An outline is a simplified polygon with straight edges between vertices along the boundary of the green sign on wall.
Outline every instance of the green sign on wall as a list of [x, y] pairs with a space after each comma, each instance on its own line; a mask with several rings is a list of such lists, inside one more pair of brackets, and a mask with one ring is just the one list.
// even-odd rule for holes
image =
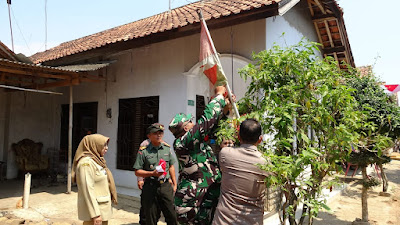
[[194, 100], [188, 100], [188, 105], [190, 106], [194, 106]]

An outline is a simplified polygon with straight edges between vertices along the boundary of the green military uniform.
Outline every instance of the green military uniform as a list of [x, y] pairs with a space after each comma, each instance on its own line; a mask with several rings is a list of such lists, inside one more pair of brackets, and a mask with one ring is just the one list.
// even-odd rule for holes
[[177, 114], [173, 119], [169, 125], [169, 129], [177, 138], [174, 142], [174, 148], [179, 160], [179, 171], [180, 173], [179, 182], [175, 196], [175, 205], [178, 216], [178, 222], [182, 224], [211, 224], [214, 211], [218, 202], [220, 188], [221, 174], [216, 157], [207, 141], [207, 136], [213, 132], [213, 128], [216, 128], [219, 120], [222, 116], [223, 107], [226, 105], [223, 95], [217, 95], [210, 103], [206, 105], [203, 116], [199, 119], [194, 127], [181, 136], [182, 128], [190, 119], [191, 115]]
[[143, 147], [138, 151], [137, 158], [133, 167], [136, 170], [154, 171], [156, 167], [159, 163], [160, 159], [164, 159], [166, 162], [166, 170], [167, 174], [165, 178], [161, 179], [157, 177], [149, 177], [145, 178], [145, 182], [142, 191], [142, 198], [143, 207], [146, 219], [146, 224], [157, 224], [159, 211], [158, 207], [160, 208], [164, 215], [167, 224], [176, 224], [176, 216], [173, 199], [173, 190], [171, 185], [168, 181], [169, 177], [169, 167], [175, 163], [176, 161], [170, 150], [170, 146], [163, 143], [158, 146], [154, 146], [150, 143], [147, 147]]

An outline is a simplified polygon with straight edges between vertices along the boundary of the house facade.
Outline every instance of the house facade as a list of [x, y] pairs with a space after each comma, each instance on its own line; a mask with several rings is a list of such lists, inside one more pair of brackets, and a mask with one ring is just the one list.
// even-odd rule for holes
[[[210, 96], [209, 82], [205, 76], [201, 75], [198, 62], [200, 34], [198, 22], [187, 19], [188, 25], [164, 30], [169, 34], [152, 38], [162, 32], [150, 33], [140, 37], [125, 37], [126, 41], [111, 42], [74, 53], [75, 44], [85, 40], [77, 39], [31, 57], [34, 62], [56, 67], [103, 62], [108, 62], [107, 67], [88, 72], [92, 76], [102, 77], [101, 82], [91, 83], [83, 83], [69, 87], [61, 87], [51, 89], [64, 94], [60, 96], [28, 92], [7, 92], [0, 89], [0, 140], [3, 144], [0, 148], [0, 161], [7, 161], [7, 179], [15, 178], [18, 174], [14, 153], [10, 149], [10, 145], [26, 138], [43, 143], [42, 153], [50, 156], [54, 170], [66, 173], [68, 129], [68, 117], [69, 101], [73, 99], [73, 153], [84, 135], [91, 133], [100, 133], [110, 138], [109, 150], [106, 156], [107, 163], [113, 174], [117, 185], [118, 193], [133, 196], [139, 196], [140, 192], [137, 187], [137, 181], [132, 168], [140, 142], [145, 138], [145, 129], [150, 123], [159, 122], [167, 126], [174, 114], [181, 112], [190, 113], [196, 117], [201, 113]], [[216, 48], [221, 55], [221, 62], [231, 87], [239, 99], [244, 96], [247, 86], [238, 73], [239, 69], [251, 62], [252, 54], [270, 48], [275, 43], [283, 46], [296, 44], [303, 38], [316, 42], [321, 42], [321, 36], [311, 13], [309, 1], [245, 1], [261, 4], [259, 8], [252, 6], [247, 11], [232, 3], [241, 1], [217, 1], [202, 2], [205, 11], [222, 2], [232, 4], [223, 9], [232, 12], [239, 11], [231, 14], [221, 11], [221, 17], [205, 16]], [[124, 29], [125, 25], [92, 35], [91, 40], [100, 40], [113, 30]], [[184, 16], [183, 9], [197, 6], [197, 3], [175, 9], [167, 14], [174, 15], [179, 11]], [[166, 142], [172, 144], [174, 139], [172, 134], [167, 129], [164, 138]], [[60, 54], [61, 49], [71, 49], [70, 54]], [[233, 18], [220, 25], [217, 21], [229, 19], [231, 15]], [[186, 27], [193, 25], [192, 31]], [[154, 17], [163, 17], [163, 13]], [[143, 20], [152, 21], [151, 17]]]

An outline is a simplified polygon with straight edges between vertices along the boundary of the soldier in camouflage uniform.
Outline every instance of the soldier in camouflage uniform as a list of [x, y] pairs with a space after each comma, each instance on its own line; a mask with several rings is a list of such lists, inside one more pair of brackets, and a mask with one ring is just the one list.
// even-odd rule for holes
[[226, 90], [224, 86], [218, 86], [215, 90], [216, 95], [205, 108], [203, 116], [198, 120], [196, 125], [191, 122], [192, 118], [190, 114], [186, 115], [182, 113], [176, 115], [169, 124], [169, 128], [176, 138], [174, 142], [174, 149], [179, 160], [179, 168], [180, 174], [178, 187], [175, 196], [175, 203], [179, 224], [211, 224], [213, 215], [217, 204], [220, 191], [221, 172], [220, 172], [217, 160], [211, 148], [205, 139], [212, 133], [223, 113], [223, 110], [226, 104], [225, 100], [223, 96]]

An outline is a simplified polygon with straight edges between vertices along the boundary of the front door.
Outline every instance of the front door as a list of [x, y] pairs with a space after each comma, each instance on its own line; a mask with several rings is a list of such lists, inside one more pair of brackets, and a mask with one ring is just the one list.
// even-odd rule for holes
[[[75, 155], [76, 150], [80, 142], [85, 135], [97, 133], [97, 120], [98, 102], [91, 102], [89, 103], [77, 103], [73, 104], [73, 119], [72, 142], [72, 160]], [[69, 116], [69, 105], [67, 104], [62, 105], [61, 126], [60, 148], [59, 161], [61, 163], [67, 163], [68, 157], [68, 138]]]

